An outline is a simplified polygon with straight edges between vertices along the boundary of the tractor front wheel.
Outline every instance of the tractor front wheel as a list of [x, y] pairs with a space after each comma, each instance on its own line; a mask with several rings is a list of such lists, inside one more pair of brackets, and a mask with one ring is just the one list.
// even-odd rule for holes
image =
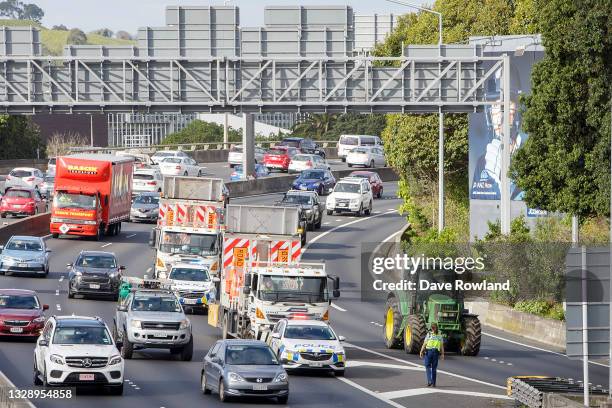
[[466, 316], [464, 319], [464, 337], [461, 343], [461, 354], [467, 356], [474, 356], [478, 355], [480, 349], [481, 339], [481, 326], [480, 322], [478, 318], [474, 316]]
[[404, 349], [406, 353], [413, 354], [417, 354], [420, 352], [422, 345], [427, 333], [427, 327], [424, 318], [420, 315], [413, 314], [408, 317], [408, 321], [404, 333]]
[[385, 310], [383, 329], [383, 334], [386, 347], [390, 349], [395, 348], [401, 348], [403, 340], [400, 331], [402, 321], [402, 317], [398, 300], [394, 296], [387, 299]]

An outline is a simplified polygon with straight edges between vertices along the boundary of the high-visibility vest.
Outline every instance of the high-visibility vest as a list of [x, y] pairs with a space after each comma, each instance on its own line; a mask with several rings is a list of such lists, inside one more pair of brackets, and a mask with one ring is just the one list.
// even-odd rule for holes
[[425, 340], [426, 348], [427, 349], [436, 349], [439, 351], [441, 351], [443, 339], [443, 336], [438, 334], [428, 333]]

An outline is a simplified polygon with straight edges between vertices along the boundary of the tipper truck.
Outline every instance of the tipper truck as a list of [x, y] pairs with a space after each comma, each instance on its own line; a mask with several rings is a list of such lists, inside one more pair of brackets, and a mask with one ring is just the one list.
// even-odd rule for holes
[[223, 337], [252, 338], [266, 341], [274, 325], [282, 318], [297, 318], [321, 320], [328, 320], [331, 297], [339, 297], [339, 278], [328, 276], [323, 263], [302, 263], [299, 209], [295, 208], [264, 206], [246, 206], [228, 205], [226, 213], [223, 246], [223, 262], [219, 288], [216, 301], [209, 305], [208, 320], [210, 325], [221, 328]]
[[131, 197], [133, 166], [133, 158], [102, 154], [77, 154], [68, 156], [58, 157], [56, 161], [56, 169], [55, 188], [50, 225], [50, 231], [54, 239], [62, 235], [73, 235], [95, 237], [98, 241], [105, 235], [117, 235], [121, 230], [121, 222], [129, 221], [131, 202]]
[[221, 229], [225, 204], [224, 185], [223, 179], [190, 177], [166, 176], [164, 180], [163, 195], [160, 201], [159, 214], [157, 227], [152, 231], [151, 238], [149, 242], [156, 250], [155, 265], [155, 277], [159, 279], [166, 279], [171, 270], [172, 266], [178, 263], [198, 263], [204, 265], [212, 276], [218, 276], [220, 268], [221, 238]]

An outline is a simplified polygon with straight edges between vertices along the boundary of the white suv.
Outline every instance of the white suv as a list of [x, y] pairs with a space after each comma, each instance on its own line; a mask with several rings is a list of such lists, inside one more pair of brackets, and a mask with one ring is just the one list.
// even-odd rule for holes
[[327, 215], [331, 215], [335, 212], [348, 212], [355, 213], [357, 216], [370, 215], [372, 211], [373, 195], [368, 180], [362, 178], [348, 177], [340, 180], [335, 186], [334, 189], [327, 199], [326, 204]]
[[106, 387], [113, 395], [121, 395], [123, 391], [124, 361], [120, 355], [109, 329], [103, 320], [97, 317], [69, 316], [53, 316], [46, 323], [37, 343], [34, 353], [34, 384], [45, 386], [89, 386], [93, 385]]

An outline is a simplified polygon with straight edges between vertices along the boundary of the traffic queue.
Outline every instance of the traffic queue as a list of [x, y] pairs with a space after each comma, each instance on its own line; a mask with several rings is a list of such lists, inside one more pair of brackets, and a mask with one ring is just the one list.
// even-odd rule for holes
[[[306, 263], [301, 260], [307, 231], [321, 228], [324, 214], [347, 213], [363, 216], [372, 214], [374, 197], [382, 197], [382, 184], [377, 174], [370, 171], [356, 172], [337, 181], [328, 168], [304, 169], [290, 190], [273, 206], [229, 205], [229, 191], [222, 179], [167, 175], [145, 168], [134, 170], [133, 158], [111, 155], [81, 154], [57, 158], [50, 226], [51, 235], [55, 240], [70, 235], [97, 240], [120, 233], [124, 221], [155, 221], [148, 244], [155, 250], [153, 276], [127, 277], [126, 269], [112, 252], [82, 251], [68, 266], [68, 298], [105, 297], [118, 304], [113, 323], [91, 316], [45, 316], [48, 305], [42, 304], [36, 292], [24, 289], [0, 289], [0, 335], [31, 337], [34, 341], [33, 384], [45, 386], [100, 386], [117, 395], [123, 394], [125, 361], [144, 348], [166, 349], [179, 360], [192, 361], [195, 342], [189, 313], [207, 313], [207, 324], [219, 328], [221, 339], [212, 346], [204, 359], [200, 377], [201, 391], [205, 394], [216, 393], [222, 402], [234, 397], [271, 397], [285, 404], [289, 397], [289, 372], [303, 369], [330, 372], [342, 377], [346, 368], [346, 354], [341, 342], [345, 340], [329, 325], [331, 300], [340, 296], [340, 279], [327, 271], [324, 263]], [[36, 274], [45, 276], [49, 271], [50, 250], [42, 238], [15, 236], [0, 251], [0, 273], [9, 275]], [[133, 202], [132, 195], [137, 188], [140, 193]]]

